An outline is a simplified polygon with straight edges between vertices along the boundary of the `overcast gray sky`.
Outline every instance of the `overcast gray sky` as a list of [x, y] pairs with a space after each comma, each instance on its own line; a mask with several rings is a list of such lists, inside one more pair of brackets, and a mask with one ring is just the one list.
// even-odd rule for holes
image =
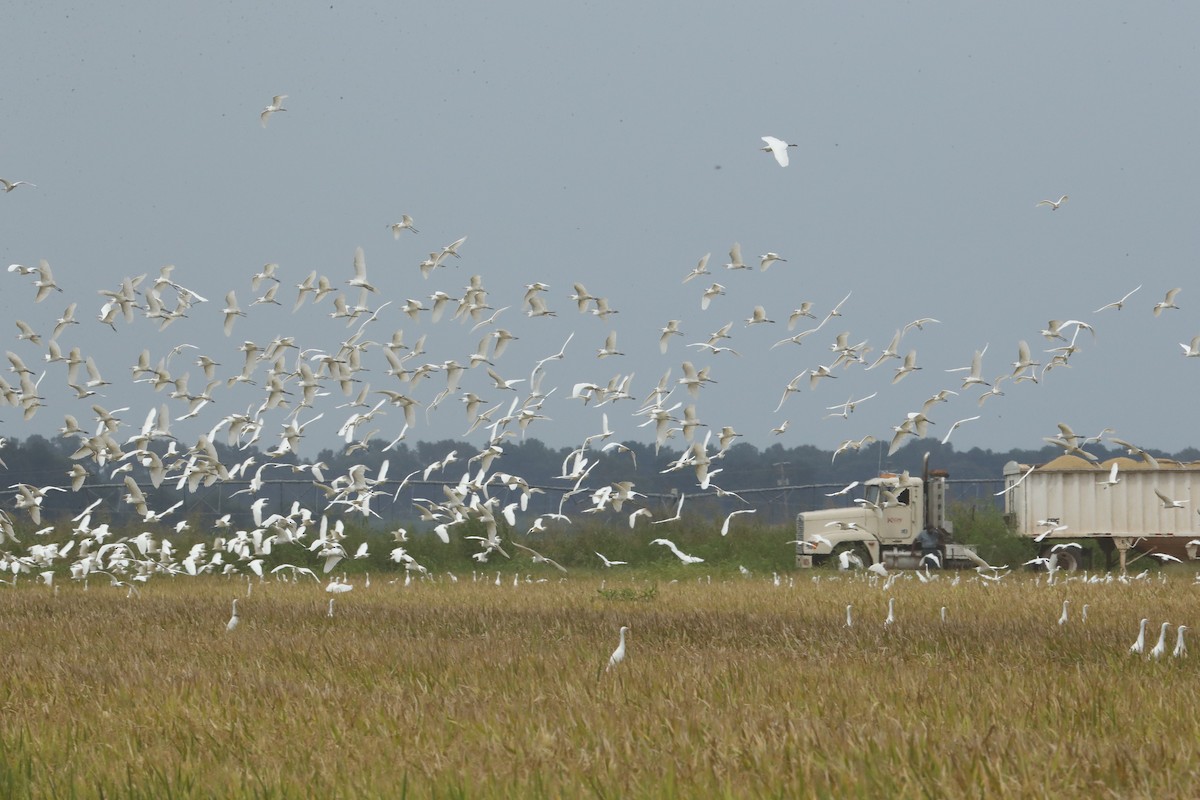
[[[953, 434], [956, 447], [1034, 448], [1063, 421], [1087, 436], [1107, 426], [1145, 447], [1175, 450], [1197, 443], [1194, 405], [1200, 359], [1184, 359], [1179, 345], [1200, 332], [1195, 213], [1199, 10], [1192, 4], [1060, 3], [971, 4], [725, 3], [94, 3], [17, 2], [5, 10], [0, 177], [37, 183], [0, 195], [0, 258], [7, 264], [48, 260], [64, 292], [33, 306], [32, 277], [0, 274], [0, 310], [47, 335], [68, 302], [78, 300], [81, 324], [59, 338], [93, 356], [110, 385], [103, 398], [73, 399], [61, 364], [50, 365], [39, 391], [48, 401], [29, 424], [0, 408], [6, 434], [53, 433], [67, 412], [89, 420], [91, 403], [133, 407], [131, 422], [167, 396], [129, 383], [129, 367], [144, 346], [158, 359], [182, 341], [200, 347], [171, 359], [170, 371], [203, 388], [196, 352], [219, 360], [221, 378], [240, 371], [240, 343], [293, 334], [301, 346], [333, 351], [354, 330], [328, 318], [331, 300], [291, 313], [296, 284], [314, 268], [344, 287], [356, 245], [364, 248], [376, 306], [391, 301], [367, 336], [385, 342], [400, 327], [408, 343], [427, 333], [427, 353], [411, 363], [466, 362], [483, 333], [451, 319], [413, 321], [398, 310], [402, 301], [444, 291], [457, 298], [471, 275], [481, 275], [500, 324], [519, 337], [494, 364], [505, 378], [523, 378], [574, 331], [565, 360], [551, 363], [542, 391], [558, 386], [528, 434], [560, 447], [599, 430], [603, 412], [618, 439], [650, 439], [631, 401], [595, 410], [567, 397], [575, 383], [634, 373], [631, 392], [643, 399], [668, 368], [675, 383], [684, 360], [711, 365], [715, 381], [693, 400], [680, 387], [668, 403], [693, 402], [709, 427], [733, 426], [755, 445], [834, 445], [869, 433], [883, 439], [932, 393], [961, 383], [943, 370], [966, 365], [985, 344], [984, 378], [1009, 373], [1021, 339], [1046, 363], [1046, 321], [1075, 318], [1094, 325], [1069, 365], [979, 404], [975, 387], [935, 410], [930, 435], [942, 435], [953, 420], [983, 414]], [[174, 279], [211, 300], [162, 332], [142, 317], [113, 331], [97, 321], [104, 288], [175, 263]], [[903, 337], [922, 368], [893, 386], [894, 360], [871, 372], [853, 366], [776, 406], [791, 377], [834, 359], [829, 346], [842, 331], [879, 353], [898, 328], [925, 315], [942, 321]], [[223, 296], [233, 288], [244, 310], [254, 298], [249, 277], [267, 262], [278, 262], [284, 307], [256, 306], [227, 339], [221, 332]], [[776, 347], [792, 309], [809, 299], [821, 317], [851, 290], [842, 314], [800, 345]], [[449, 399], [408, 433], [409, 441], [459, 437], [468, 427], [461, 403]], [[331, 445], [346, 402], [335, 386], [299, 419], [326, 412], [303, 453]], [[261, 400], [258, 389], [221, 389], [185, 437]], [[577, 280], [620, 312], [606, 320], [578, 313], [568, 298]], [[465, 235], [461, 259], [423, 279], [417, 265], [429, 253]], [[524, 286], [545, 281], [554, 319], [529, 319], [521, 306]], [[724, 270], [734, 241], [752, 264], [768, 250], [788, 258], [765, 272]], [[736, 356], [686, 349], [730, 321]], [[757, 148], [768, 133], [796, 144], [786, 170]], [[362, 378], [375, 389], [400, 388], [376, 350]], [[476, 368], [460, 384], [500, 404], [509, 400]], [[10, 321], [4, 347], [38, 363], [46, 349], [17, 339]], [[874, 392], [848, 419], [825, 419], [826, 407]], [[670, 318], [686, 333], [660, 355], [657, 332]], [[398, 435], [403, 414], [385, 406], [378, 437]], [[394, 239], [386, 226], [406, 212], [421, 232]], [[437, 374], [411, 392], [426, 405], [446, 383]], [[287, 411], [268, 412], [263, 445], [273, 445]], [[1182, 287], [1178, 310], [1150, 313], [1170, 287]], [[276, 93], [289, 97], [264, 130], [258, 114]], [[699, 295], [714, 280], [728, 289], [702, 313]], [[706, 251], [713, 275], [680, 282]], [[625, 356], [595, 358], [611, 330]], [[778, 323], [744, 327], [756, 303]], [[1093, 311], [1142, 285], [1123, 310]], [[1071, 199], [1056, 212], [1034, 204], [1066, 193]]]

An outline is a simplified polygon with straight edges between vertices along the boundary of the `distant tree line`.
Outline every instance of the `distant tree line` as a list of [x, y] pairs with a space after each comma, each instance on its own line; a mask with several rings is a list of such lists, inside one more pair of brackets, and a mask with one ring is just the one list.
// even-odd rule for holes
[[[201, 486], [193, 493], [177, 490], [179, 467], [167, 471], [170, 476], [146, 494], [149, 502], [159, 509], [183, 499], [185, 511], [245, 513], [255, 498], [253, 491], [233, 495], [258, 473], [271, 493], [273, 506], [285, 509], [297, 501], [312, 506], [321, 496], [310, 471], [292, 471], [291, 465], [319, 463], [324, 486], [356, 465], [366, 465], [368, 475], [377, 476], [384, 461], [388, 461], [388, 480], [393, 487], [407, 477], [413, 487], [429, 489], [429, 483], [454, 484], [466, 473], [477, 474], [480, 465], [468, 461], [480, 451], [475, 445], [453, 440], [399, 444], [385, 452], [383, 440], [373, 440], [370, 447], [347, 452], [325, 449], [313, 461], [303, 462], [293, 455], [274, 459], [253, 446], [242, 449], [215, 443], [221, 462], [229, 469], [248, 461], [226, 485]], [[954, 479], [1000, 479], [1006, 462], [1046, 463], [1063, 452], [1052, 444], [1036, 450], [995, 451], [978, 448], [960, 451], [935, 439], [912, 440], [888, 458], [885, 442], [838, 454], [806, 444], [789, 448], [777, 443], [763, 450], [747, 443], [736, 443], [710, 466], [713, 484], [730, 491], [845, 483], [870, 478], [882, 470], [919, 472], [926, 452], [933, 468], [947, 470]], [[18, 483], [70, 487], [72, 466], [78, 464], [89, 472], [81, 492], [50, 493], [45, 503], [48, 514], [78, 511], [102, 496], [115, 519], [132, 512], [119, 503], [126, 473], [144, 487], [150, 482], [150, 475], [135, 456], [101, 467], [90, 459], [71, 459], [78, 445], [74, 438], [32, 435], [23, 440], [9, 439], [0, 453], [0, 480], [6, 510], [10, 510], [11, 486]], [[590, 449], [584, 456], [595, 465], [583, 485], [592, 488], [622, 480], [633, 480], [636, 490], [653, 497], [698, 492], [692, 468], [670, 470], [683, 451], [628, 441], [628, 451]], [[562, 478], [564, 464], [575, 448], [551, 448], [534, 438], [521, 441], [507, 440], [499, 445], [504, 451], [490, 464], [489, 474], [500, 472], [521, 476], [532, 486], [569, 488], [575, 483]], [[150, 446], [168, 466], [185, 456], [161, 440]], [[1200, 460], [1200, 450], [1190, 447], [1176, 453], [1150, 451], [1156, 457], [1187, 461]], [[1093, 443], [1086, 448], [1102, 460], [1126, 454], [1124, 450]], [[426, 468], [456, 452], [454, 462], [424, 478]], [[441, 501], [441, 491], [427, 496]]]

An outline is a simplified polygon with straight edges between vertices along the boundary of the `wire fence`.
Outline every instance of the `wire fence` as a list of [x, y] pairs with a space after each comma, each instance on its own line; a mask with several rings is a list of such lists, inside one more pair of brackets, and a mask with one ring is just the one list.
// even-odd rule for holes
[[[149, 483], [137, 483], [151, 509], [160, 512], [178, 503], [169, 520], [188, 519], [193, 528], [204, 528], [227, 514], [239, 524], [249, 524], [251, 503], [262, 499], [261, 513], [288, 515], [295, 504], [318, 514], [328, 506], [327, 490], [310, 479], [271, 479], [252, 486], [250, 480], [226, 480], [189, 492], [177, 490], [174, 481], [155, 487]], [[789, 524], [799, 512], [849, 506], [853, 495], [829, 496], [843, 489], [843, 484], [817, 483], [801, 485], [782, 485], [738, 490], [685, 492], [683, 514], [723, 514], [736, 509], [752, 507], [760, 524]], [[42, 507], [43, 525], [74, 516], [90, 507], [113, 522], [136, 522], [141, 519], [125, 499], [128, 489], [123, 483], [84, 483], [77, 492], [46, 492]], [[370, 502], [372, 524], [410, 524], [418, 515], [418, 505], [440, 504], [448, 500], [444, 488], [455, 484], [444, 481], [381, 481], [374, 488], [377, 493]], [[572, 484], [531, 486], [522, 518], [561, 513], [571, 517], [593, 507], [590, 490], [574, 492]], [[1002, 502], [995, 494], [1004, 488], [1004, 479], [963, 479], [947, 481], [947, 499], [949, 507], [1000, 507]], [[625, 515], [642, 506], [663, 517], [673, 515], [680, 502], [680, 492], [638, 494], [634, 503], [625, 505]], [[494, 485], [488, 490], [506, 503], [515, 501], [521, 492]], [[13, 514], [17, 489], [0, 489], [0, 505]], [[362, 515], [348, 509], [332, 512], [348, 518]]]

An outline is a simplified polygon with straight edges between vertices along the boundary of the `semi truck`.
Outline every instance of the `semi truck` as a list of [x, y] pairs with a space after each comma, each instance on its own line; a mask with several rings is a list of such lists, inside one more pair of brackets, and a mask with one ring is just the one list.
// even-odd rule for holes
[[[1181, 559], [1196, 559], [1200, 545], [1200, 462], [1183, 463], [1162, 459], [1151, 461], [1121, 457], [1098, 463], [1068, 453], [1040, 466], [1011, 462], [1004, 466], [1003, 510], [1009, 530], [1032, 541], [1032, 552], [1055, 561], [1057, 567], [1071, 572], [1084, 564], [1084, 549], [1061, 546], [1094, 540], [1105, 557], [1105, 567], [1126, 569], [1130, 550]], [[921, 559], [914, 546], [923, 528], [938, 530], [951, 537], [954, 529], [946, 516], [946, 472], [929, 470], [927, 460], [921, 476], [887, 472], [864, 482], [864, 494], [849, 507], [802, 512], [796, 518], [796, 563], [801, 569], [820, 564], [847, 551], [865, 563], [904, 568], [917, 566]], [[939, 555], [942, 567], [970, 567], [987, 565], [970, 546], [946, 541]]]
[[953, 526], [947, 515], [946, 493], [948, 473], [944, 471], [929, 471], [927, 457], [920, 477], [907, 473], [886, 472], [863, 482], [863, 496], [853, 500], [852, 506], [803, 512], [796, 516], [796, 565], [801, 568], [808, 568], [835, 558], [848, 558], [867, 564], [881, 564], [895, 568], [917, 568], [924, 557], [915, 548], [917, 539], [926, 528], [937, 532], [941, 538], [936, 565], [947, 568], [988, 566], [971, 545], [952, 542]]

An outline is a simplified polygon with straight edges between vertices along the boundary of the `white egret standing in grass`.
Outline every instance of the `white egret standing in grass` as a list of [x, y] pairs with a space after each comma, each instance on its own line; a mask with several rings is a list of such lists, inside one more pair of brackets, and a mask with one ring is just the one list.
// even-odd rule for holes
[[327, 617], [332, 619], [334, 615], [334, 598], [331, 597], [328, 602]]
[[888, 613], [883, 624], [885, 627], [893, 624], [895, 620], [894, 611], [894, 598], [889, 598], [888, 605]]
[[1137, 638], [1130, 648], [1130, 653], [1136, 654], [1140, 654], [1144, 652], [1145, 636], [1146, 627], [1148, 623], [1148, 619], [1143, 618], [1140, 622], [1139, 633]]
[[237, 610], [238, 599], [233, 599], [232, 604], [232, 613], [226, 627], [227, 632], [235, 629], [239, 622], [239, 618]]
[[846, 618], [845, 627], [852, 627], [852, 605], [847, 603], [846, 610]]
[[1150, 653], [1150, 657], [1157, 659], [1161, 657], [1165, 651], [1166, 647], [1166, 640], [1167, 632], [1170, 626], [1170, 622], [1165, 622], [1161, 624], [1160, 635], [1156, 644]]
[[608, 672], [624, 660], [626, 653], [626, 634], [630, 629], [626, 626], [621, 626], [619, 632], [619, 644], [610, 656], [604, 669], [604, 672]]
[[1177, 629], [1177, 640], [1172, 655], [1176, 658], [1185, 657], [1187, 652], [1186, 646], [1184, 640], [1184, 633], [1189, 627], [1185, 625], [1180, 625]]
[[1083, 604], [1081, 611], [1081, 623], [1086, 623], [1088, 614], [1089, 604]]
[[1064, 599], [1062, 606], [1062, 611], [1057, 623], [1061, 626], [1066, 624], [1068, 620], [1068, 609], [1069, 601]]

